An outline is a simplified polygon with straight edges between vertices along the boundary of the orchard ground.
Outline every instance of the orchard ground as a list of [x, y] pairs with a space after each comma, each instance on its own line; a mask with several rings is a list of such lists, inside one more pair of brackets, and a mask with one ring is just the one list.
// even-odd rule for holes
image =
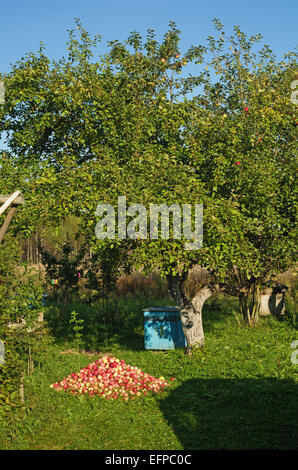
[[[50, 304], [47, 308], [46, 318], [55, 340], [35, 368], [33, 374], [25, 377], [25, 399], [26, 413], [0, 433], [0, 449], [29, 450], [120, 450], [275, 449], [297, 449], [298, 437], [297, 421], [298, 401], [298, 366], [291, 362], [291, 343], [298, 338], [298, 334], [292, 317], [279, 319], [272, 317], [261, 318], [257, 327], [247, 327], [238, 323], [236, 299], [217, 297], [208, 300], [204, 310], [204, 321], [206, 344], [204, 349], [189, 357], [182, 350], [168, 351], [144, 351], [144, 336], [142, 308], [149, 305], [169, 305], [169, 299], [150, 299], [138, 298], [122, 300], [109, 304], [106, 313], [99, 311], [99, 306]], [[119, 399], [111, 400], [95, 396], [73, 395], [65, 391], [58, 392], [49, 386], [105, 355], [115, 357], [155, 377], [175, 378], [162, 393], [153, 393], [125, 401]], [[68, 322], [74, 309], [78, 312], [84, 323], [81, 349], [78, 353], [72, 325]]]

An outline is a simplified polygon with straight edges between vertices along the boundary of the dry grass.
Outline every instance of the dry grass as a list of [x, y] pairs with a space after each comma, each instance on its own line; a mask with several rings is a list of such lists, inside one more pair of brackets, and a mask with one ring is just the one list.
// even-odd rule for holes
[[137, 271], [128, 275], [124, 275], [120, 276], [116, 284], [116, 288], [117, 292], [120, 296], [135, 295], [143, 295], [151, 297], [161, 297], [168, 296], [168, 289], [166, 280], [162, 279], [156, 272], [146, 277], [141, 271]]
[[[162, 279], [158, 272], [153, 273], [147, 277], [141, 271], [135, 271], [128, 275], [124, 274], [119, 277], [116, 284], [115, 293], [120, 296], [124, 297], [129, 296], [142, 295], [150, 298], [153, 297], [163, 298], [169, 295], [167, 283], [166, 279]], [[207, 283], [211, 280], [210, 276], [206, 270], [195, 265], [190, 272], [184, 286], [187, 296], [191, 298], [194, 296], [198, 289]], [[277, 276], [278, 281], [289, 288], [287, 297], [291, 296], [297, 288], [297, 268], [293, 268]], [[38, 282], [45, 287], [46, 284], [46, 272], [44, 266], [41, 264], [30, 265], [31, 271], [37, 274]], [[79, 283], [79, 288], [84, 289], [85, 280], [81, 279]], [[20, 266], [18, 269], [18, 273], [22, 275], [24, 272], [24, 267]]]

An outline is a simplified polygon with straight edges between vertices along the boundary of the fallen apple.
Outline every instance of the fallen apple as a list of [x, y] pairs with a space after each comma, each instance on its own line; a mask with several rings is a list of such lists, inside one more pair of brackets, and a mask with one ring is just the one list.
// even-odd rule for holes
[[164, 377], [156, 378], [144, 372], [137, 367], [126, 364], [124, 360], [120, 360], [116, 358], [107, 356], [103, 356], [102, 358], [90, 364], [78, 372], [72, 374], [58, 382], [49, 386], [57, 391], [65, 390], [75, 394], [84, 394], [101, 396], [108, 399], [116, 399], [120, 397], [126, 401], [130, 398], [144, 396], [150, 391], [156, 393], [162, 392], [165, 387], [170, 386]]

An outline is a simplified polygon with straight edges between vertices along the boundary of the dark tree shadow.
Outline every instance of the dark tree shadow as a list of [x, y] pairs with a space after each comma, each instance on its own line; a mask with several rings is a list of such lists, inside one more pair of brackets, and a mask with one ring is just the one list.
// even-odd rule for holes
[[220, 449], [233, 450], [261, 450], [265, 449], [282, 450], [298, 450], [298, 426], [297, 422], [298, 410], [298, 384], [291, 380], [263, 379], [193, 379], [186, 382], [172, 391], [168, 396], [160, 401], [161, 410], [167, 421], [186, 450], [216, 450]]
[[[67, 303], [65, 306], [49, 300], [46, 301], [47, 308], [45, 319], [57, 344], [62, 345], [66, 342], [72, 342], [75, 338], [73, 326], [69, 323], [73, 309], [79, 314], [79, 318], [84, 320], [84, 327], [81, 340], [82, 348], [88, 351], [100, 351], [116, 344], [121, 348], [137, 351], [148, 349], [167, 350], [169, 339], [173, 340], [175, 348], [181, 348], [184, 343], [184, 337], [181, 325], [168, 320], [152, 322], [152, 327], [159, 333], [158, 343], [155, 339], [150, 347], [149, 339], [153, 337], [153, 331], [149, 331], [150, 337], [145, 326], [143, 310], [148, 306], [160, 306], [169, 305], [169, 299], [146, 299], [136, 297], [132, 299], [119, 299], [118, 303], [109, 303], [107, 311], [103, 312], [100, 305], [89, 305], [82, 303]], [[216, 329], [217, 330], [225, 325], [227, 318], [232, 317], [232, 308], [237, 309], [238, 298], [218, 299], [214, 296], [203, 307], [203, 326], [206, 337]]]

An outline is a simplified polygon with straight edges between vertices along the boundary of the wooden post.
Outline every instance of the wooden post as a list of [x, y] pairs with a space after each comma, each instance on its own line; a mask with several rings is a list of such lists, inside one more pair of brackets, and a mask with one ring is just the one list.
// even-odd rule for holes
[[18, 205], [24, 203], [24, 199], [19, 190], [17, 190], [10, 196], [0, 195], [0, 203], [4, 203], [3, 204], [0, 208], [0, 216], [11, 204], [12, 206], [9, 211], [0, 230], [0, 244], [1, 244], [7, 231], [13, 217], [16, 211]]
[[0, 230], [0, 244], [1, 244], [7, 230], [14, 215], [16, 211], [17, 207], [18, 206], [13, 206], [10, 210], [6, 217], [4, 222]]
[[[0, 215], [2, 215], [9, 206], [12, 206], [9, 211], [0, 230], [0, 244], [1, 244], [7, 231], [13, 217], [16, 211], [18, 205], [24, 203], [24, 199], [19, 190], [16, 190], [13, 194], [9, 196], [5, 195], [0, 195], [0, 203], [3, 203], [0, 209]], [[22, 373], [20, 380], [20, 387], [19, 391], [20, 395], [21, 403], [24, 404], [24, 373]]]
[[10, 196], [0, 196], [0, 202], [4, 202], [4, 203], [0, 208], [0, 215], [14, 202], [18, 199], [17, 198], [21, 195], [21, 191], [17, 190]]

